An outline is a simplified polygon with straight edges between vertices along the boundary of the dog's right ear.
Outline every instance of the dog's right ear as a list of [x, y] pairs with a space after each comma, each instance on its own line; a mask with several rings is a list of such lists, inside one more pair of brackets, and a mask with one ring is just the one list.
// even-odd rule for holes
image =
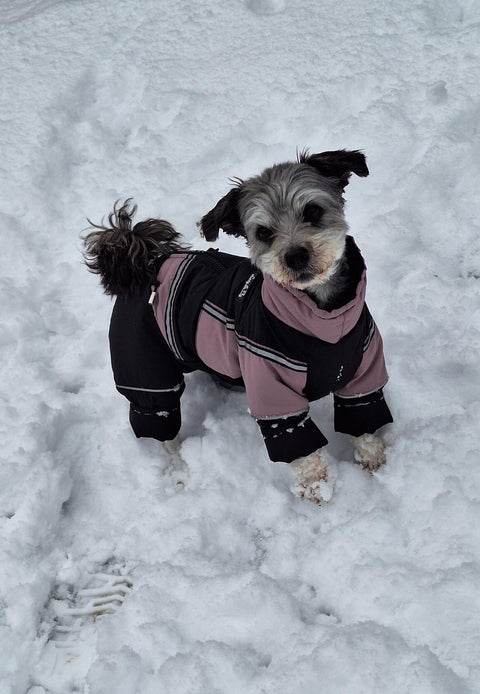
[[223, 229], [224, 233], [238, 237], [241, 236], [246, 237], [245, 230], [241, 221], [238, 209], [238, 202], [240, 194], [240, 190], [238, 187], [233, 189], [217, 203], [215, 207], [202, 217], [201, 222], [201, 227], [204, 238], [208, 241], [213, 241], [218, 238], [219, 228]]

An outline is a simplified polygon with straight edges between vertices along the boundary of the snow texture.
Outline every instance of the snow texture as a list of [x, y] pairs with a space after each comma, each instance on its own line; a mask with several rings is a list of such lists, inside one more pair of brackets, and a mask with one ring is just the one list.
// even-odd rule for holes
[[[250, 0], [180, 2], [65, 0], [0, 1], [1, 102], [0, 411], [0, 694], [317, 694], [458, 694], [480, 691], [480, 481], [479, 446], [480, 248], [479, 215], [480, 145], [480, 24], [477, 0], [360, 1]], [[332, 432], [332, 403], [328, 398], [313, 405], [312, 414], [329, 437], [337, 488], [330, 504], [319, 507], [293, 497], [288, 466], [270, 463], [243, 394], [220, 391], [204, 374], [190, 374], [183, 400], [183, 444], [169, 454], [157, 441], [136, 440], [129, 428], [126, 402], [113, 389], [106, 333], [112, 304], [81, 263], [79, 235], [88, 217], [98, 222], [118, 198], [135, 197], [141, 218], [160, 216], [170, 220], [197, 248], [205, 248], [195, 223], [229, 188], [229, 177], [254, 175], [270, 164], [294, 158], [296, 149], [361, 148], [367, 155], [371, 176], [350, 181], [346, 216], [369, 265], [368, 300], [383, 335], [390, 377], [387, 395], [396, 420], [387, 433], [387, 464], [373, 476], [354, 464], [351, 441]], [[219, 239], [220, 249], [247, 254], [240, 239]]]

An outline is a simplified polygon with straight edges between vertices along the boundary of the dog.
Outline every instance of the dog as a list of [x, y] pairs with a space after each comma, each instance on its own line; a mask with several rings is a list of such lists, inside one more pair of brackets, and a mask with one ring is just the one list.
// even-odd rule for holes
[[136, 437], [151, 437], [163, 442], [175, 440], [181, 427], [180, 399], [185, 387], [183, 374], [199, 369], [210, 373], [219, 385], [232, 389], [245, 388], [250, 412], [260, 427], [270, 459], [290, 463], [294, 473], [292, 489], [297, 496], [318, 503], [329, 501], [333, 490], [324, 446], [328, 442], [309, 415], [309, 402], [333, 392], [335, 430], [352, 436], [356, 460], [372, 473], [386, 462], [385, 449], [377, 430], [393, 420], [382, 390], [388, 379], [384, 360], [382, 338], [365, 302], [366, 268], [359, 250], [350, 234], [344, 214], [344, 191], [352, 173], [365, 178], [369, 173], [363, 152], [342, 150], [312, 154], [303, 150], [294, 162], [277, 164], [246, 180], [235, 179], [233, 188], [201, 219], [201, 230], [206, 241], [216, 241], [219, 231], [246, 239], [249, 259], [212, 250], [193, 251], [168, 221], [153, 218], [132, 225], [136, 207], [129, 198], [121, 207], [117, 202], [105, 225], [91, 224], [91, 231], [84, 239], [87, 269], [100, 275], [105, 292], [116, 297], [109, 332], [112, 366], [117, 390], [130, 401], [130, 421]]

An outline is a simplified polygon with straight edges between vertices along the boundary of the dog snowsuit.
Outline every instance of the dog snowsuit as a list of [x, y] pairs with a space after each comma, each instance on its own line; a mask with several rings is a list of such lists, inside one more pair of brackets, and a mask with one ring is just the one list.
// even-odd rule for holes
[[355, 283], [352, 287], [352, 298], [343, 307], [330, 311], [320, 309], [306, 292], [281, 286], [268, 276], [264, 276], [245, 258], [214, 251], [187, 251], [158, 258], [151, 281], [137, 297], [117, 298], [112, 315], [109, 335], [113, 371], [117, 390], [130, 401], [130, 422], [137, 437], [151, 437], [161, 441], [173, 439], [181, 427], [180, 398], [184, 389], [183, 374], [196, 370], [208, 371], [223, 385], [245, 385], [250, 413], [258, 422], [271, 460], [289, 462], [325, 446], [327, 440], [309, 416], [309, 402], [333, 392], [335, 430], [356, 436], [373, 431], [393, 420], [381, 390], [388, 379], [384, 361], [382, 339], [365, 303], [366, 267], [352, 237], [347, 237], [347, 253]]

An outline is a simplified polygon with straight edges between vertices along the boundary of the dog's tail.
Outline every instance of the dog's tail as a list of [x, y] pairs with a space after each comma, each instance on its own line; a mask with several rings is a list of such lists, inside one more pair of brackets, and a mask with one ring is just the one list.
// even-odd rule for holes
[[137, 294], [144, 289], [152, 270], [151, 265], [152, 261], [159, 256], [185, 250], [189, 247], [179, 242], [180, 236], [169, 222], [159, 219], [149, 219], [139, 222], [132, 226], [132, 221], [137, 208], [129, 197], [121, 206], [119, 200], [115, 203], [113, 211], [108, 218], [108, 225], [97, 225], [88, 220], [92, 231], [82, 238], [85, 249], [84, 254], [85, 264], [91, 272], [100, 275], [102, 285], [106, 294], [116, 296], [127, 296]]

